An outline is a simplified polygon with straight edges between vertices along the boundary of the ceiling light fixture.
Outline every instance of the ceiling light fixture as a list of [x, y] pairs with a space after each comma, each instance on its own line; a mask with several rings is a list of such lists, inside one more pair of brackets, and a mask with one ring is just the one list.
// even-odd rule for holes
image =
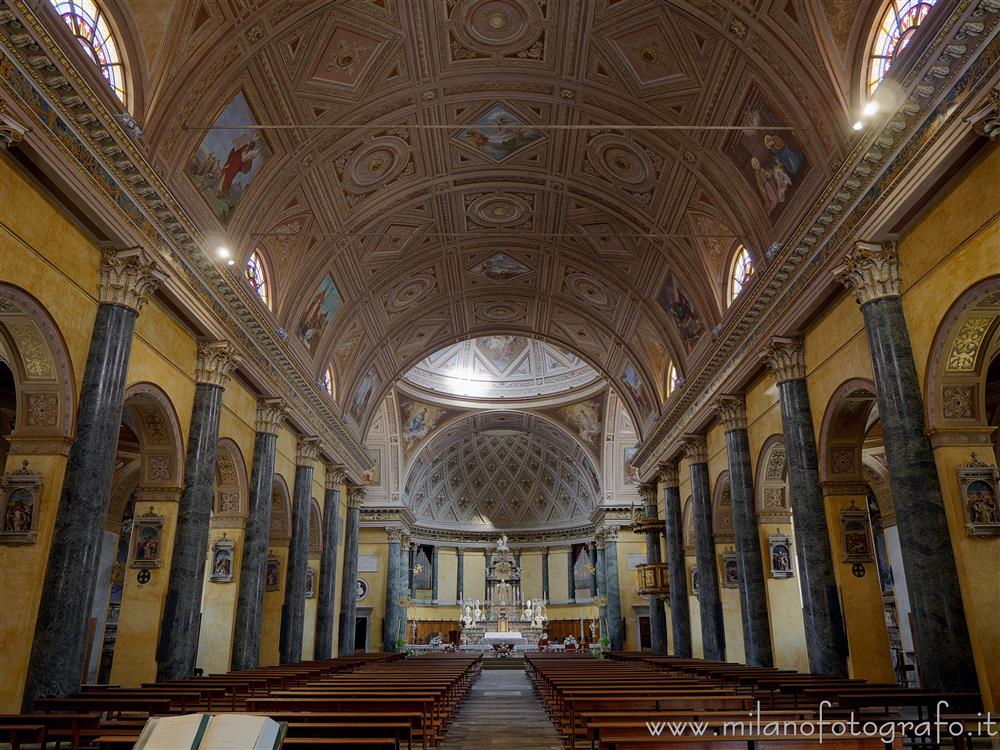
[[864, 128], [864, 124], [863, 122], [859, 120], [854, 123], [852, 127], [854, 131], [859, 131], [863, 129]]
[[225, 246], [220, 246], [216, 249], [216, 253], [219, 258], [226, 259], [230, 257], [230, 252]]
[[877, 101], [873, 100], [869, 100], [863, 107], [862, 114], [867, 117], [871, 117], [879, 111], [880, 107]]

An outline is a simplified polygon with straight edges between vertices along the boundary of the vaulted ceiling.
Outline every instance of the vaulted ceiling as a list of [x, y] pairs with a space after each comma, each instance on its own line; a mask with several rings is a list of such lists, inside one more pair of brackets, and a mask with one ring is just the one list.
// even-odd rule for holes
[[302, 359], [318, 375], [333, 364], [339, 408], [363, 430], [393, 381], [430, 353], [473, 335], [528, 334], [580, 355], [612, 382], [629, 405], [640, 433], [659, 413], [668, 361], [684, 369], [706, 346], [724, 312], [726, 263], [740, 242], [764, 265], [766, 248], [782, 239], [822, 188], [844, 151], [842, 111], [811, 23], [812, 2], [757, 0], [752, 11], [736, 0], [372, 0], [257, 2], [250, 0], [196, 0], [175, 4], [130, 3], [149, 58], [140, 116], [152, 162], [173, 184], [205, 235], [245, 254], [260, 246], [267, 258], [275, 288], [275, 316]]

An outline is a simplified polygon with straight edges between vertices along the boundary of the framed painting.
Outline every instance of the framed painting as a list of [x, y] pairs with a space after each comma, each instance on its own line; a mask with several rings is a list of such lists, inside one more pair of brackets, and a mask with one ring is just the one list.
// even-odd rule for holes
[[692, 566], [690, 570], [690, 580], [691, 594], [697, 597], [699, 594], [699, 574], [697, 566]]
[[874, 562], [874, 555], [867, 510], [858, 508], [852, 499], [850, 507], [842, 510], [840, 514], [840, 520], [842, 535], [842, 562]]
[[276, 591], [280, 590], [281, 584], [280, 578], [281, 568], [281, 559], [275, 555], [268, 555], [265, 571], [265, 591]]
[[215, 540], [212, 547], [212, 564], [210, 576], [210, 582], [227, 583], [233, 581], [235, 540], [229, 538], [225, 531], [222, 537]]
[[0, 480], [0, 544], [16, 546], [37, 543], [37, 526], [41, 496], [42, 476], [28, 469], [29, 461], [23, 460], [21, 469], [9, 474], [3, 475]]
[[739, 577], [737, 557], [735, 552], [728, 552], [722, 554], [722, 588], [738, 588], [739, 584]]
[[314, 598], [316, 595], [315, 585], [316, 577], [316, 571], [314, 567], [307, 567], [305, 579], [305, 598]]
[[777, 532], [768, 537], [769, 547], [770, 577], [781, 579], [794, 577], [794, 570], [792, 564], [791, 549], [791, 540], [787, 535]]
[[130, 567], [137, 568], [159, 568], [161, 563], [162, 530], [164, 521], [163, 517], [155, 513], [155, 508], [151, 505], [146, 513], [135, 517], [133, 526], [131, 563]]
[[998, 468], [982, 462], [973, 451], [969, 462], [959, 467], [958, 471], [967, 536], [991, 536], [1000, 535], [1000, 512], [998, 512]]

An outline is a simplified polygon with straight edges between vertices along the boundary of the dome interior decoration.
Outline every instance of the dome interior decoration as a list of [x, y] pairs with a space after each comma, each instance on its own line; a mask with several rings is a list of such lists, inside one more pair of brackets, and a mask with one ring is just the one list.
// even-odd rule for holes
[[576, 355], [559, 347], [539, 340], [517, 335], [494, 335], [475, 338], [440, 349], [423, 360], [406, 373], [404, 380], [415, 386], [438, 393], [484, 400], [507, 399], [528, 399], [553, 395], [577, 390], [600, 379], [598, 372]]

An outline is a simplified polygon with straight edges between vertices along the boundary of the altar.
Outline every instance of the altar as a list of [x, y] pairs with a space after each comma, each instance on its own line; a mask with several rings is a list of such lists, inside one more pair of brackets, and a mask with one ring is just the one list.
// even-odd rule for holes
[[484, 645], [502, 645], [523, 646], [527, 644], [525, 638], [520, 632], [514, 631], [503, 632], [495, 631], [490, 631], [484, 633], [480, 641]]

